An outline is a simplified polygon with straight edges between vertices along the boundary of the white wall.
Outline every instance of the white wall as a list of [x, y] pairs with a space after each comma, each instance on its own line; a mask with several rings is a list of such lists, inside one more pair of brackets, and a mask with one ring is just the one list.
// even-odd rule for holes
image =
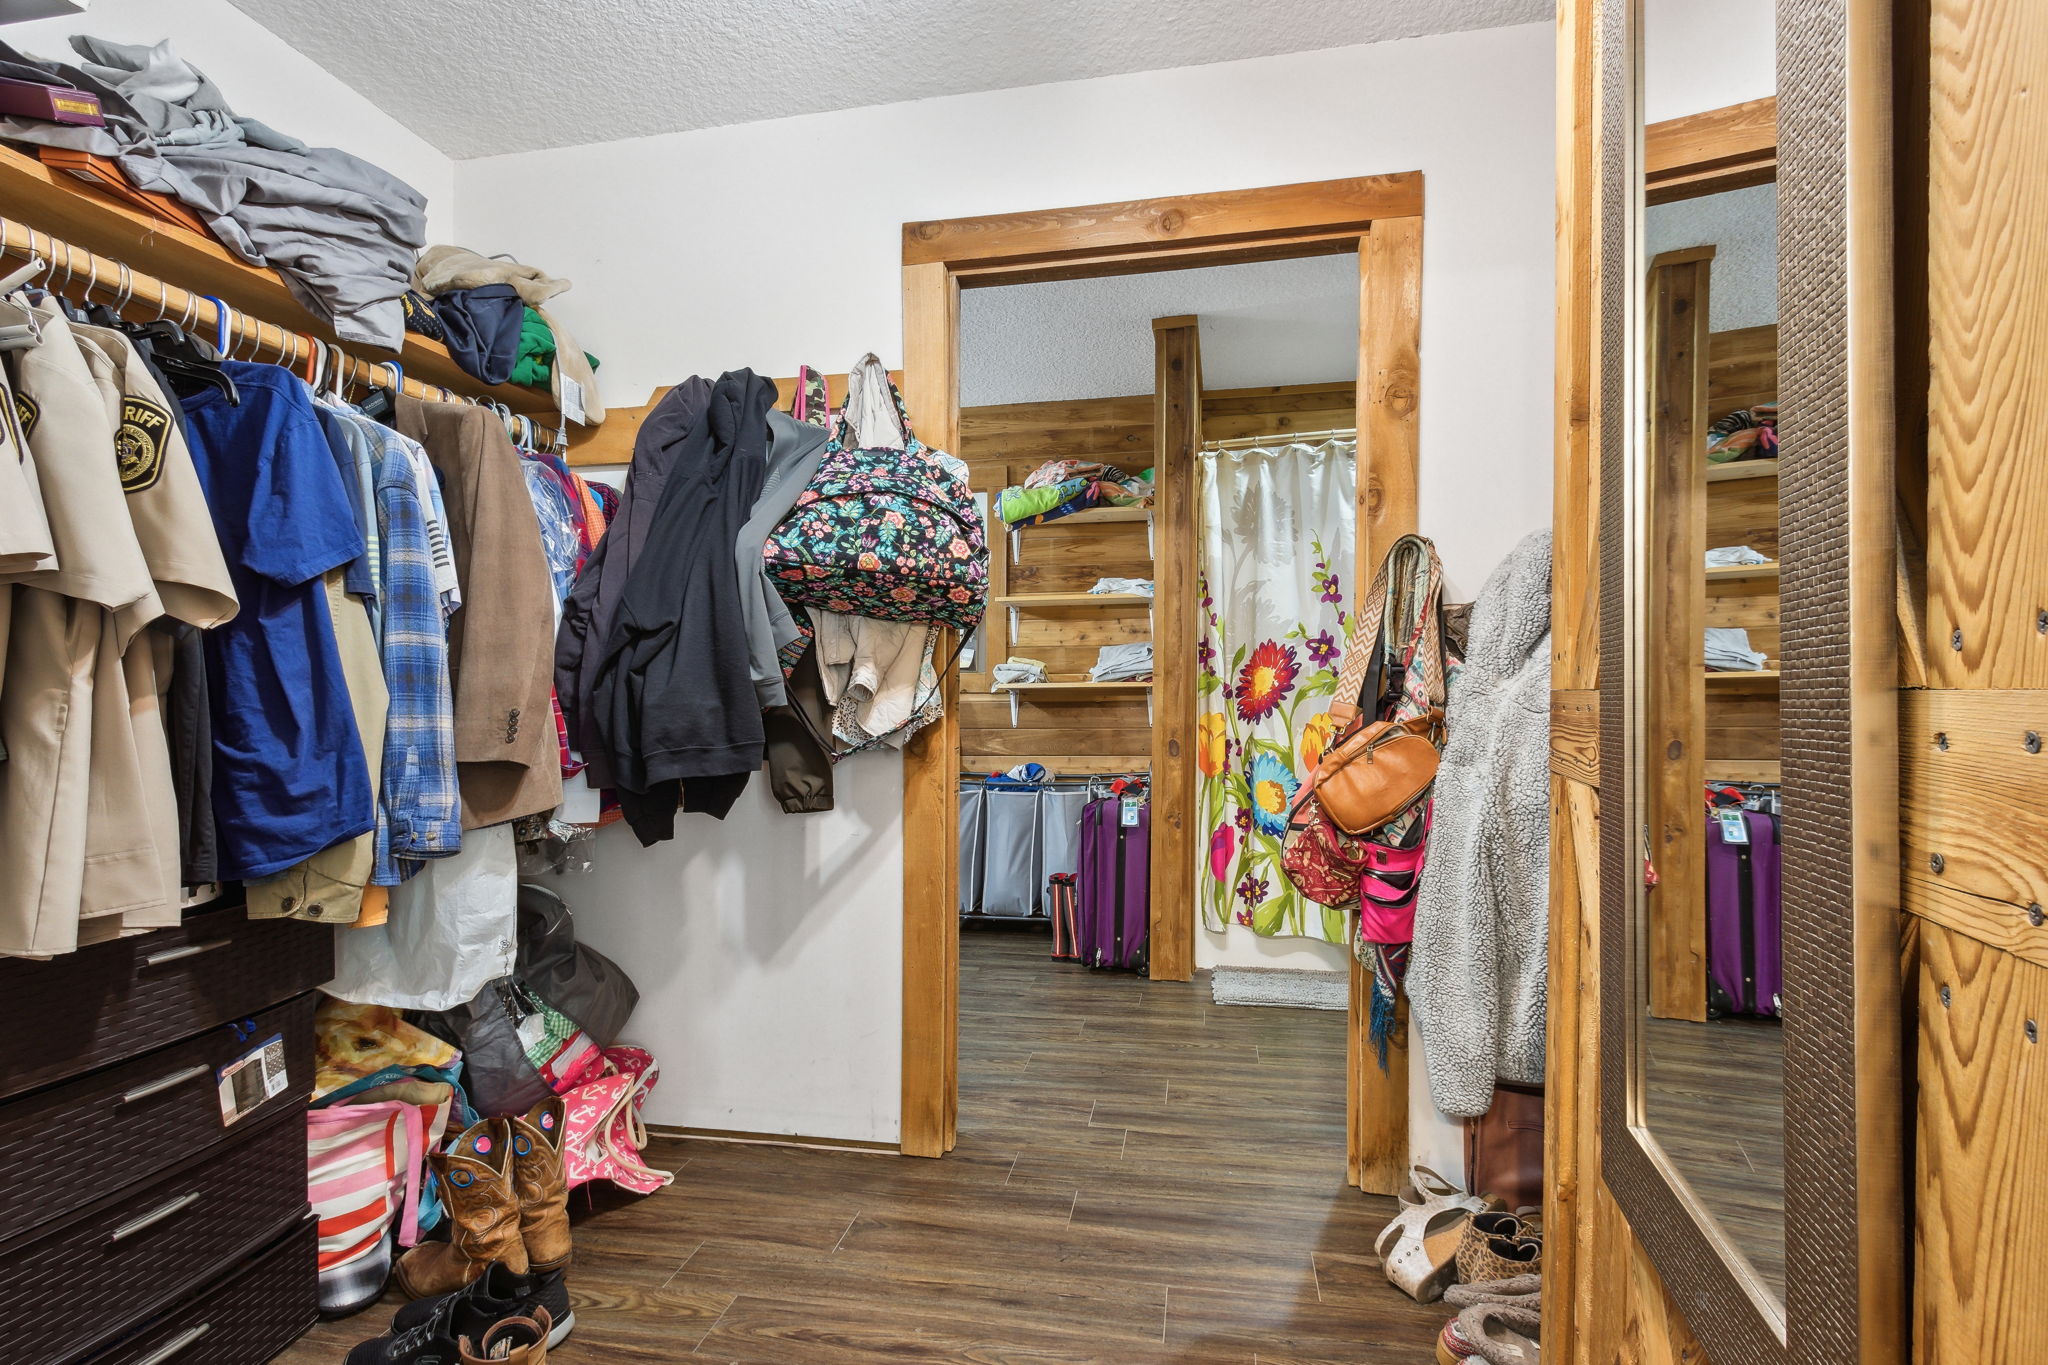
[[[210, 77], [238, 114], [256, 119], [312, 145], [332, 145], [382, 167], [414, 186], [427, 197], [430, 241], [457, 241], [454, 214], [454, 161], [224, 0], [96, 0], [84, 14], [0, 26], [0, 39], [31, 55], [76, 63], [80, 60], [67, 43], [69, 34], [85, 33], [117, 42], [150, 44], [169, 38], [176, 52]], [[365, 27], [364, 42], [400, 41], [399, 34], [377, 35], [373, 25]]]
[[[1443, 548], [1456, 597], [1470, 595], [1506, 548], [1549, 518], [1553, 295], [1553, 29], [1527, 26], [934, 100], [458, 163], [456, 181], [468, 245], [510, 253], [577, 281], [561, 311], [584, 345], [603, 358], [607, 402], [634, 405], [655, 385], [738, 366], [787, 375], [801, 362], [838, 372], [869, 348], [900, 360], [901, 224], [918, 220], [1421, 169], [1427, 186], [1423, 300], [1421, 525]], [[651, 1107], [656, 1121], [888, 1141], [898, 1129], [901, 879], [895, 848], [900, 782], [887, 758], [854, 759], [838, 812], [786, 817], [751, 799], [722, 826], [688, 816], [688, 848], [640, 852], [626, 836], [608, 835], [597, 871], [564, 885], [587, 937], [633, 970], [645, 996], [634, 1030], [658, 1048], [672, 1078]], [[797, 840], [836, 850], [882, 843], [824, 878], [794, 868]], [[1446, 1160], [1440, 1134], [1422, 1146], [1423, 1157]], [[803, 912], [780, 902], [791, 893], [819, 898]]]
[[1198, 315], [1204, 388], [1225, 389], [1350, 381], [1357, 368], [1358, 257], [1349, 253], [1292, 260], [966, 290], [960, 297], [960, 400], [962, 407], [1149, 394], [1155, 383], [1154, 318], [1190, 314]]
[[1776, 93], [1776, 0], [1643, 0], [1642, 60], [1644, 120], [1653, 123], [1756, 99]]

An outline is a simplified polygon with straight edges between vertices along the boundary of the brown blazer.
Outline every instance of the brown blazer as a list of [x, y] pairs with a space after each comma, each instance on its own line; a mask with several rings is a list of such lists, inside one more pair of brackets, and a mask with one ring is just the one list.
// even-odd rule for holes
[[463, 601], [449, 620], [449, 663], [463, 827], [478, 828], [553, 809], [562, 801], [560, 757], [551, 709], [554, 623], [553, 587], [518, 455], [498, 418], [482, 408], [454, 403], [425, 403], [400, 395], [393, 416], [397, 431], [421, 443], [440, 476], [451, 545]]

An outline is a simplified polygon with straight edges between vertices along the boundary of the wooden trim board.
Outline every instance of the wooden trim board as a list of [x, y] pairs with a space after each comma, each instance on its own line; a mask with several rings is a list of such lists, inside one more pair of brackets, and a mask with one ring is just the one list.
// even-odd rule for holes
[[[1267, 260], [1359, 249], [1361, 265], [1359, 538], [1363, 557], [1415, 523], [1422, 176], [1416, 173], [905, 225], [905, 386], [922, 431], [952, 430], [957, 420], [957, 290], [991, 283], [1080, 278], [1143, 268], [1218, 263], [1219, 253], [1246, 252]], [[934, 1009], [957, 1016], [957, 871], [950, 853], [928, 878], [906, 873], [903, 1151], [935, 1155], [949, 1144], [957, 1106], [956, 1032], [934, 1027]], [[1395, 1193], [1406, 1171], [1406, 1071], [1361, 1067], [1355, 1047], [1349, 1072], [1349, 1164], [1354, 1181], [1379, 1193]], [[951, 849], [958, 821], [926, 793], [913, 800], [906, 770], [905, 846]], [[949, 782], [958, 772], [959, 753], [953, 748], [931, 763]], [[1358, 1023], [1361, 977], [1353, 968], [1353, 1021]], [[957, 731], [934, 738], [934, 744], [957, 745]], [[934, 1045], [944, 1050], [936, 1058], [911, 1054]], [[951, 956], [928, 945], [949, 940]], [[936, 424], [934, 405], [943, 405], [947, 419]], [[937, 274], [950, 281], [950, 292], [936, 287]], [[1359, 1122], [1368, 1109], [1372, 1130]]]
[[1194, 969], [1196, 845], [1199, 837], [1194, 735], [1199, 705], [1196, 674], [1198, 571], [1196, 457], [1203, 436], [1199, 322], [1193, 315], [1153, 320], [1155, 359], [1155, 595], [1165, 609], [1153, 611], [1154, 664], [1151, 823], [1149, 976], [1155, 980], [1189, 981]]

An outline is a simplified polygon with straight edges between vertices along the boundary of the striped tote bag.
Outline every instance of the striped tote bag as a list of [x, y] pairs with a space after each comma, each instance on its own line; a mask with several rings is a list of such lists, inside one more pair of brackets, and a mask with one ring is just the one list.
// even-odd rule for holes
[[442, 1140], [448, 1122], [449, 1104], [418, 1105], [395, 1100], [353, 1105], [343, 1104], [309, 1110], [309, 1198], [318, 1221], [318, 1265], [321, 1311], [332, 1316], [347, 1313], [374, 1301], [382, 1292], [394, 1254], [393, 1243], [408, 1247], [419, 1241], [426, 1155]]

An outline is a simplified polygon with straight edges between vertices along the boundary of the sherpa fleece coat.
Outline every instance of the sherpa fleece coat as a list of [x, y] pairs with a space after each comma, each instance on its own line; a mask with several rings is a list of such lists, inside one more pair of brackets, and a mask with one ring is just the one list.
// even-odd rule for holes
[[1540, 1084], [1545, 1060], [1549, 803], [1548, 786], [1551, 534], [1547, 529], [1524, 538], [1491, 575], [1473, 609], [1465, 663], [1450, 689], [1446, 711], [1448, 736], [1437, 777], [1427, 863], [1418, 902], [1407, 987], [1421, 1039], [1433, 1101], [1445, 1115], [1471, 1118], [1489, 1110], [1496, 1079]]

